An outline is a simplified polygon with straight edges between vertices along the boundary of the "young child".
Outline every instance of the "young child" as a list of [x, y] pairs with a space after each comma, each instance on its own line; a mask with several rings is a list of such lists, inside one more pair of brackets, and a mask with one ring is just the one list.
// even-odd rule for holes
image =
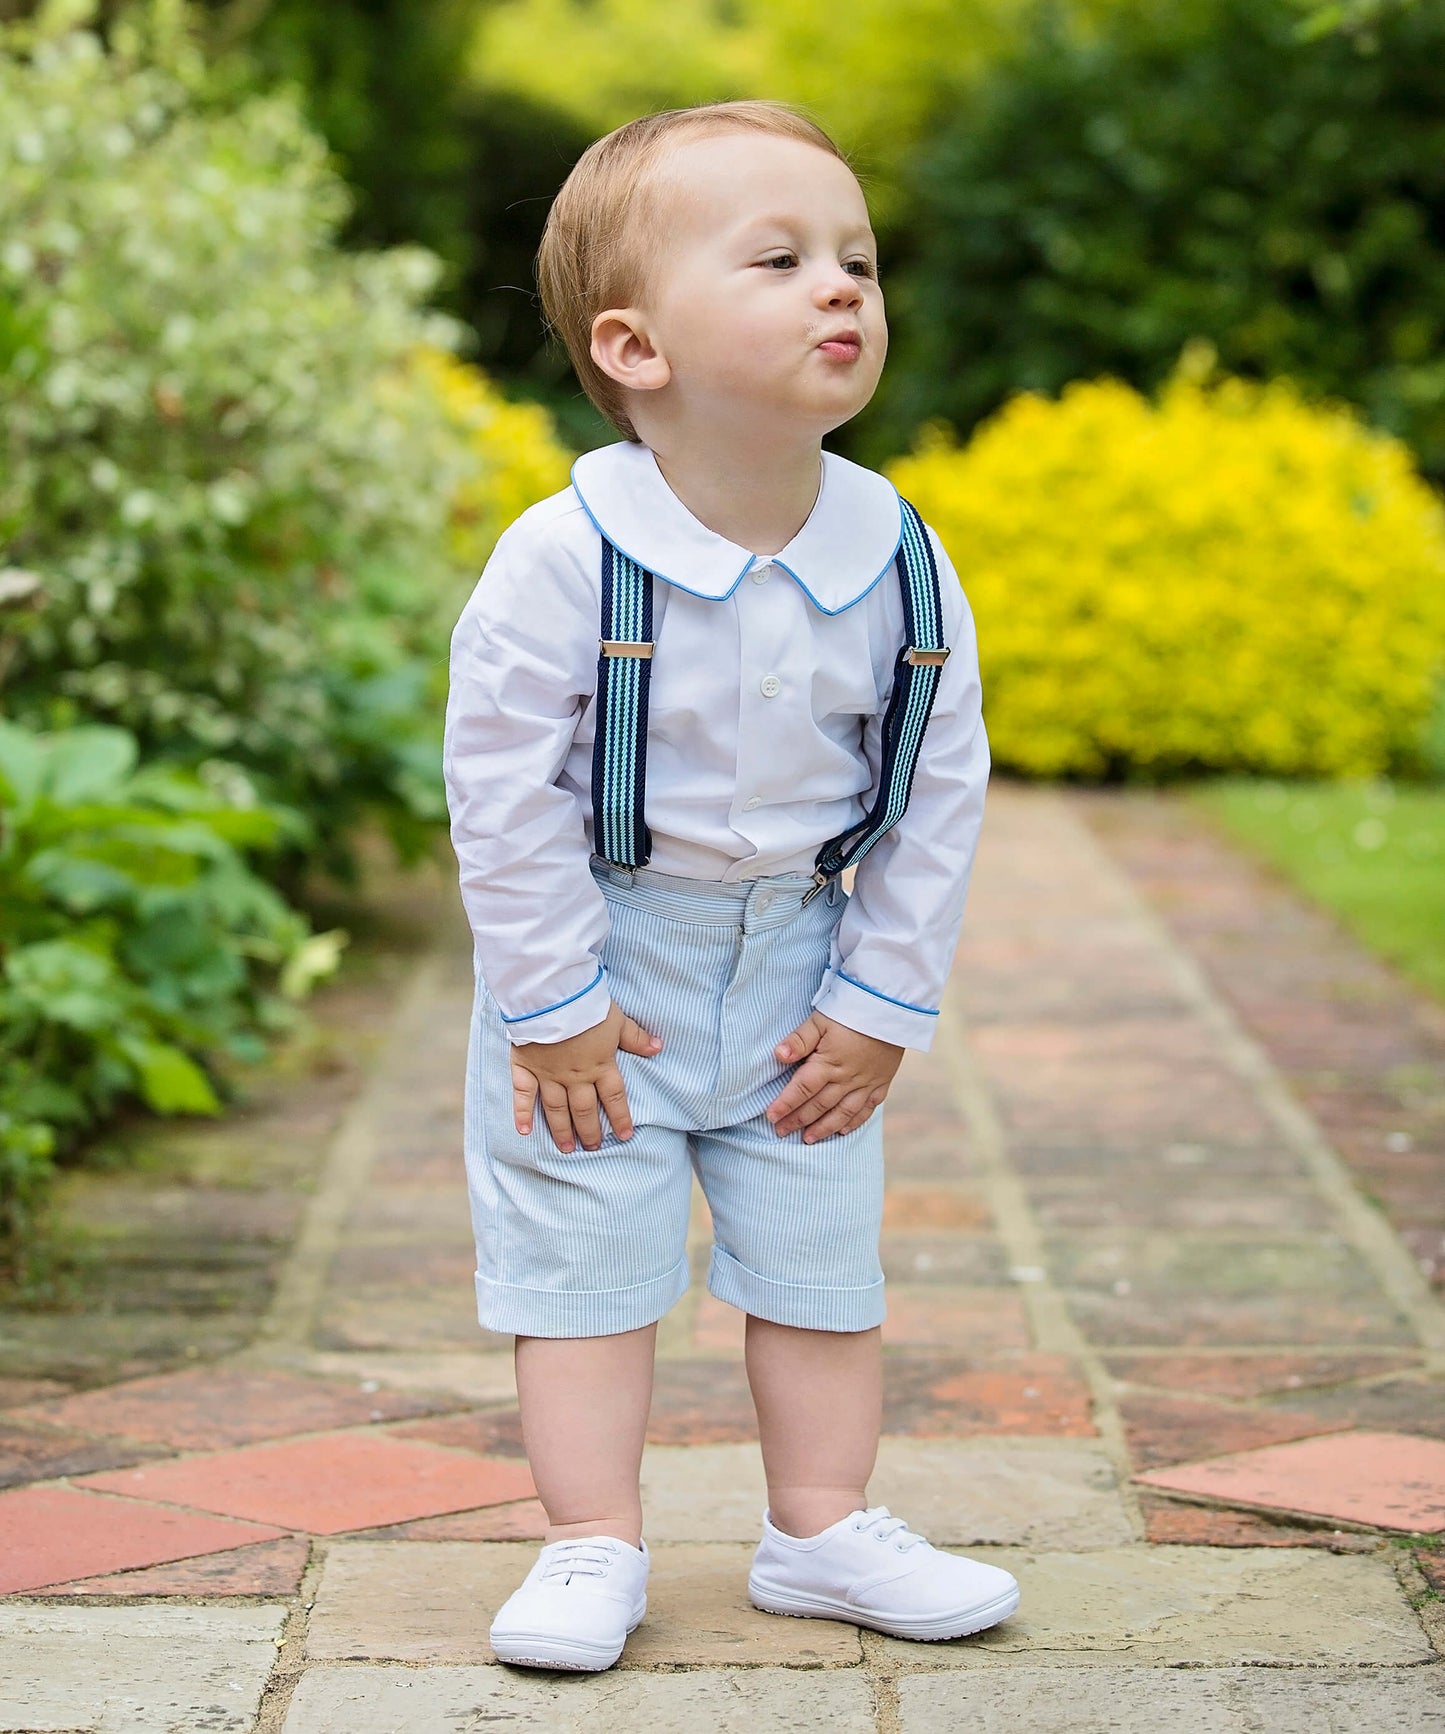
[[747, 1589], [757, 1607], [934, 1640], [983, 1630], [1014, 1611], [1018, 1589], [1009, 1573], [938, 1549], [865, 1495], [881, 1430], [881, 1108], [905, 1049], [928, 1050], [962, 917], [989, 769], [971, 617], [947, 553], [885, 477], [820, 448], [875, 392], [888, 340], [873, 237], [860, 184], [826, 133], [786, 105], [747, 100], [648, 115], [601, 138], [582, 155], [553, 203], [537, 261], [543, 305], [589, 396], [625, 437], [579, 457], [569, 487], [525, 511], [503, 534], [454, 630], [445, 765], [462, 894], [474, 935], [477, 988], [468, 1059], [465, 1145], [483, 1326], [512, 1334], [527, 1456], [550, 1524], [537, 1562], [490, 1627], [496, 1656], [533, 1667], [610, 1667], [644, 1614], [649, 1563], [638, 1487], [658, 1320], [689, 1288], [685, 1243], [694, 1170], [713, 1218], [709, 1291], [742, 1311], [769, 1498]]

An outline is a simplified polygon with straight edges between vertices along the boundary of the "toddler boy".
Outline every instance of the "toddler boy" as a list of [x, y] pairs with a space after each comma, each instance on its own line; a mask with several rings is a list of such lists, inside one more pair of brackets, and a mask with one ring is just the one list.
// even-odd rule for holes
[[989, 770], [971, 615], [940, 542], [883, 476], [821, 449], [822, 438], [866, 406], [879, 379], [888, 340], [874, 241], [860, 184], [826, 133], [785, 105], [741, 101], [643, 116], [585, 151], [553, 203], [537, 263], [543, 304], [589, 396], [625, 437], [579, 457], [569, 487], [528, 509], [502, 536], [454, 632], [445, 766], [454, 838], [478, 967], [467, 1076], [466, 1145], [482, 1324], [512, 1334], [527, 1456], [549, 1521], [540, 1557], [490, 1628], [499, 1658], [542, 1668], [607, 1668], [644, 1614], [648, 1561], [637, 1481], [650, 1400], [656, 1322], [688, 1289], [685, 1241], [694, 1170], [715, 1230], [707, 1287], [746, 1314], [746, 1359], [769, 1494], [748, 1594], [762, 1610], [850, 1621], [906, 1638], [948, 1638], [983, 1629], [1014, 1611], [1018, 1588], [1009, 1573], [937, 1549], [865, 1494], [881, 1430], [883, 1104], [905, 1048], [928, 1049], [962, 916]]

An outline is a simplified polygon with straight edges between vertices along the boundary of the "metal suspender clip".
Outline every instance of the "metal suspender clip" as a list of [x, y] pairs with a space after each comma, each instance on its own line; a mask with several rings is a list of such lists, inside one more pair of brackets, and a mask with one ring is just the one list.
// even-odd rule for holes
[[814, 873], [812, 887], [803, 896], [800, 907], [806, 906], [814, 896], [828, 884], [833, 876], [819, 870]]
[[905, 651], [905, 661], [915, 666], [923, 665], [940, 666], [944, 663], [950, 654], [950, 647], [926, 648], [911, 646]]
[[599, 639], [601, 654], [607, 657], [635, 658], [649, 660], [653, 657], [654, 641], [611, 641]]

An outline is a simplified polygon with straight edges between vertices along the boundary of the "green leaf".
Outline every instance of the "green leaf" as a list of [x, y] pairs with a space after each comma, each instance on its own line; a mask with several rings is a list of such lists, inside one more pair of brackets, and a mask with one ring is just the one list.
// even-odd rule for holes
[[50, 738], [44, 779], [46, 791], [58, 805], [69, 807], [118, 795], [136, 764], [138, 749], [134, 737], [124, 730], [98, 726], [65, 731]]
[[14, 724], [0, 720], [0, 807], [9, 807], [24, 815], [32, 806], [40, 787], [45, 761], [45, 753], [35, 736]]
[[82, 1031], [97, 1031], [117, 1022], [124, 1011], [127, 995], [110, 959], [92, 949], [61, 939], [40, 942], [11, 951], [4, 959], [5, 976], [17, 997], [47, 1020]]
[[167, 1043], [126, 1036], [121, 1039], [122, 1050], [133, 1063], [139, 1076], [140, 1092], [147, 1105], [159, 1114], [184, 1113], [213, 1115], [220, 1112], [220, 1103], [205, 1073], [180, 1049]]

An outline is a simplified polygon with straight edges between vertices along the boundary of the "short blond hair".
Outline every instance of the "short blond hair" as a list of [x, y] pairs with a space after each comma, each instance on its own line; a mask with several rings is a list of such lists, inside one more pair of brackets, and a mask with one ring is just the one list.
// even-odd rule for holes
[[660, 239], [652, 174], [668, 149], [690, 140], [733, 130], [760, 132], [812, 144], [848, 164], [848, 157], [819, 125], [800, 109], [775, 101], [757, 99], [718, 102], [642, 115], [593, 142], [578, 159], [551, 205], [535, 262], [545, 326], [563, 342], [582, 388], [594, 405], [630, 442], [641, 443], [625, 408], [625, 388], [597, 367], [590, 354], [592, 321], [605, 309], [639, 304], [646, 290], [648, 260]]

